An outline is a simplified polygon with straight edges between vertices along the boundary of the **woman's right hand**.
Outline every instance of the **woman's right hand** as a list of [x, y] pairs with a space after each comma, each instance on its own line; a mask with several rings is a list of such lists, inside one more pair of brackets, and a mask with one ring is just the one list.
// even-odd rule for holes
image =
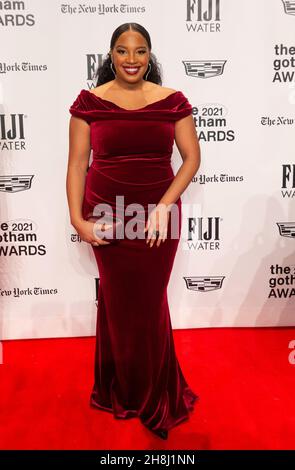
[[[84, 220], [74, 225], [74, 227], [82, 240], [95, 246], [102, 245], [107, 245], [111, 243], [109, 242], [95, 236], [94, 227], [95, 226], [100, 229], [103, 225], [104, 224], [99, 224], [85, 220]], [[105, 229], [109, 228], [110, 226], [109, 225], [105, 225]]]

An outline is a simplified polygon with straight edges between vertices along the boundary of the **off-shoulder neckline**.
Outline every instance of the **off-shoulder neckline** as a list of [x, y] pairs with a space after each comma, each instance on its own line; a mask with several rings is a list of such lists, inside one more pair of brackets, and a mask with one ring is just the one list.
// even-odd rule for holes
[[126, 109], [111, 101], [100, 97], [86, 89], [82, 89], [80, 93], [85, 92], [90, 95], [91, 95], [96, 99], [100, 101], [105, 101], [103, 102], [109, 103], [113, 105], [117, 108], [124, 111], [138, 111], [143, 110], [151, 106], [162, 102], [167, 100], [169, 98], [181, 92], [180, 90], [174, 91], [176, 92], [171, 93], [164, 98], [161, 99], [148, 104], [140, 108], [132, 109]]

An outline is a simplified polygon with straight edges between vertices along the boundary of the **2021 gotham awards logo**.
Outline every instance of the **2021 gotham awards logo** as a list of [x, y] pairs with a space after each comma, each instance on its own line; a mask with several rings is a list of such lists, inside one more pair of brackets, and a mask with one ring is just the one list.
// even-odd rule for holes
[[277, 264], [270, 266], [271, 277], [269, 279], [269, 291], [268, 298], [279, 299], [283, 298], [285, 299], [290, 298], [295, 296], [295, 266], [281, 266]]
[[43, 256], [46, 254], [46, 248], [44, 244], [40, 244], [38, 240], [37, 226], [34, 221], [26, 219], [16, 219], [18, 220], [2, 221], [0, 223], [0, 258], [10, 257], [15, 256], [15, 257], [28, 256], [34, 256], [38, 255]]
[[272, 82], [277, 84], [284, 83], [291, 83], [295, 82], [295, 46], [286, 46], [282, 44], [276, 44], [274, 47], [275, 58], [273, 62], [274, 75], [273, 76]]
[[0, 27], [18, 27], [16, 28], [27, 26], [31, 27], [35, 25], [35, 14], [26, 11], [26, 3], [23, 1], [0, 1]]
[[228, 110], [224, 105], [216, 103], [207, 103], [193, 106], [192, 115], [198, 134], [198, 140], [210, 143], [223, 142], [233, 142], [235, 139], [235, 130], [230, 125], [228, 121]]
[[221, 0], [186, 0], [186, 23], [187, 31], [191, 32], [202, 33], [219, 33], [221, 30]]

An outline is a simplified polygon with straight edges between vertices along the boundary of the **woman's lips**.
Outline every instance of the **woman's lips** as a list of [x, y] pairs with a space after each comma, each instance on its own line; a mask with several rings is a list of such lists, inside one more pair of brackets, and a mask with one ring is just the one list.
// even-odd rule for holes
[[140, 67], [124, 67], [122, 68], [126, 71], [125, 72], [131, 75], [133, 75], [137, 74], [138, 70], [139, 72]]

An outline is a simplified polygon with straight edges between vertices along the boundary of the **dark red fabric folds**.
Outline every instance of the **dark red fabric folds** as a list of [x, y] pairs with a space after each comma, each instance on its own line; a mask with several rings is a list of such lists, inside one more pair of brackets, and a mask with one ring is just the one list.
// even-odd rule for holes
[[[98, 299], [95, 364], [95, 380], [91, 396], [91, 406], [112, 412], [116, 418], [139, 417], [144, 425], [155, 433], [167, 430], [187, 419], [197, 397], [186, 382], [175, 353], [167, 294], [167, 288], [180, 238], [170, 237], [171, 217], [169, 221], [168, 239], [158, 247], [148, 247], [144, 237], [131, 239], [126, 236], [107, 245], [93, 248], [100, 279]], [[148, 215], [148, 204], [157, 204], [175, 177], [171, 165], [175, 121], [192, 114], [192, 107], [181, 91], [176, 91], [164, 99], [135, 110], [127, 110], [86, 90], [82, 90], [70, 108], [71, 115], [85, 120], [90, 125], [91, 145], [94, 157], [87, 173], [83, 206], [83, 215], [85, 219], [96, 217], [97, 204], [108, 203], [114, 217], [122, 218], [124, 229], [130, 218], [123, 213], [129, 204], [136, 203], [142, 206], [142, 231]], [[177, 200], [179, 233], [181, 229], [181, 198]], [[115, 206], [118, 195], [122, 197], [121, 204]]]

